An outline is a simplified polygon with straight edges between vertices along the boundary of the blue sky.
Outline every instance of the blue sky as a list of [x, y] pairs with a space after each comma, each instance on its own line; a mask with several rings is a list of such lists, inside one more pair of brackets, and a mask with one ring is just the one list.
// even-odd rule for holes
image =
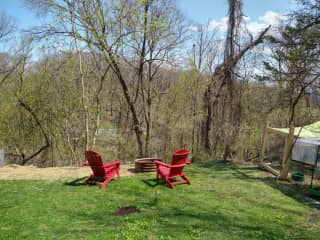
[[24, 2], [23, 0], [0, 0], [0, 12], [1, 14], [4, 10], [6, 14], [13, 18], [18, 26], [22, 28], [26, 28], [36, 24], [34, 23], [38, 22], [36, 17], [30, 10], [25, 7]]
[[[227, 12], [227, 0], [177, 0], [178, 4], [187, 17], [192, 21], [199, 23], [206, 23], [210, 20], [214, 20], [219, 21], [226, 16]], [[259, 17], [264, 16], [266, 12], [270, 12], [287, 13], [289, 10], [294, 8], [293, 0], [243, 0], [243, 4], [244, 14], [249, 17], [250, 17], [250, 21], [259, 21]], [[17, 21], [17, 25], [24, 29], [33, 25], [37, 25], [38, 19], [31, 11], [24, 6], [23, 0], [0, 0], [0, 12], [3, 10]]]
[[[218, 20], [226, 16], [228, 8], [228, 0], [178, 0], [178, 3], [184, 13], [186, 14], [188, 18], [200, 23], [206, 23], [210, 19], [214, 19]], [[270, 11], [282, 13], [286, 13], [295, 7], [293, 0], [243, 0], [243, 10], [244, 14], [252, 19], [257, 19], [261, 16], [263, 16], [265, 12]]]

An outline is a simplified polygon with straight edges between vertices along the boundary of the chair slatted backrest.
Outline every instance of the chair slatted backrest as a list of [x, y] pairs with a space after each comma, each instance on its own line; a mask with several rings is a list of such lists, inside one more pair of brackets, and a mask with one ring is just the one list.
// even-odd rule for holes
[[183, 166], [179, 167], [171, 167], [170, 170], [169, 177], [178, 176], [182, 174], [182, 171], [185, 165], [187, 165], [187, 163], [188, 157], [190, 153], [187, 149], [181, 149], [177, 151], [173, 154], [171, 165], [172, 166], [183, 164]]
[[85, 152], [86, 159], [89, 163], [89, 167], [90, 166], [95, 176], [102, 177], [106, 176], [105, 175], [105, 170], [103, 166], [103, 162], [102, 158], [100, 154], [96, 152], [91, 150], [88, 150], [86, 151]]

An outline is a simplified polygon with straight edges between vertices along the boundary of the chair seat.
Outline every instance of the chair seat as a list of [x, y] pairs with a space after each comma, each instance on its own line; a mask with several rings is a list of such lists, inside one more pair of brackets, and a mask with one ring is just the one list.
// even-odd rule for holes
[[[157, 167], [157, 173], [156, 178], [158, 179], [160, 174], [161, 175], [167, 185], [171, 188], [172, 188], [176, 185], [183, 184], [191, 184], [190, 180], [187, 177], [183, 172], [183, 170], [184, 166], [188, 165], [191, 163], [187, 161], [187, 158], [190, 152], [186, 149], [182, 149], [177, 151], [173, 154], [171, 165], [167, 164], [160, 160], [158, 160], [154, 161]], [[176, 177], [177, 178], [182, 178], [182, 181], [177, 181]]]
[[87, 166], [91, 167], [91, 168], [93, 172], [90, 176], [86, 181], [85, 183], [91, 183], [95, 182], [96, 179], [104, 179], [104, 181], [102, 182], [97, 182], [102, 188], [106, 186], [116, 174], [119, 181], [120, 177], [120, 172], [119, 174], [120, 168], [121, 160], [117, 160], [110, 163], [106, 164], [103, 163], [101, 155], [91, 150], [86, 150], [85, 153], [86, 158], [87, 162], [83, 165]]

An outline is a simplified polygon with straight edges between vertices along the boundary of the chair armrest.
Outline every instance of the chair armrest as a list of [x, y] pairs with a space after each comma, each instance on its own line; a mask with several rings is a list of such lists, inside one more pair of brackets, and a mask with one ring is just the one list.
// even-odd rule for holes
[[169, 168], [171, 167], [171, 165], [161, 162], [163, 161], [155, 160], [154, 162], [157, 166], [158, 168], [159, 165]]
[[85, 163], [84, 162], [82, 166], [90, 166], [90, 164], [87, 160]]
[[183, 164], [170, 165], [171, 168], [178, 168], [183, 167], [190, 164], [186, 163], [181, 163]]
[[110, 163], [104, 164], [103, 166], [104, 168], [108, 168], [116, 166], [118, 167], [121, 163], [121, 160], [117, 160], [115, 161], [114, 161]]

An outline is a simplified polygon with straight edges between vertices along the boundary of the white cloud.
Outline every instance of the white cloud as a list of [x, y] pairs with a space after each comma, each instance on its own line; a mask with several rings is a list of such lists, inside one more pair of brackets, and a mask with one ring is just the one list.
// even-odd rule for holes
[[209, 24], [208, 30], [211, 31], [216, 30], [214, 29], [218, 29], [221, 32], [226, 32], [228, 27], [227, 25], [228, 19], [227, 17], [224, 17], [219, 20], [220, 21], [212, 20], [210, 21]]
[[198, 32], [198, 27], [193, 25], [189, 25], [191, 26], [188, 26], [188, 30], [196, 32], [197, 30]]
[[263, 23], [260, 23], [255, 21], [253, 22], [246, 23], [248, 24], [246, 26], [250, 33], [255, 34], [259, 33], [260, 32], [265, 28], [267, 27], [267, 24]]
[[254, 35], [260, 32], [265, 28], [270, 25], [271, 25], [271, 29], [272, 33], [269, 34], [274, 34], [276, 33], [276, 29], [280, 26], [281, 22], [286, 20], [289, 18], [284, 14], [280, 13], [271, 11], [266, 11], [263, 16], [258, 17], [258, 20], [256, 21], [251, 21], [247, 22], [247, 29]]
[[252, 19], [248, 16], [243, 16], [244, 21], [247, 22], [251, 20]]
[[288, 19], [288, 17], [286, 15], [279, 13], [271, 11], [266, 11], [264, 15], [259, 17], [258, 19], [263, 22], [269, 25], [275, 26], [279, 26], [282, 20], [283, 21]]
[[266, 47], [262, 49], [264, 50], [261, 52], [265, 55], [270, 56], [272, 54], [272, 50], [270, 48]]
[[[252, 20], [249, 16], [245, 16], [244, 19], [244, 23], [246, 24], [246, 28], [251, 34], [256, 35], [268, 26], [271, 25], [272, 27], [270, 34], [276, 34], [276, 28], [280, 26], [281, 22], [286, 20], [289, 18], [284, 14], [272, 11], [266, 11], [265, 13], [256, 20]], [[219, 20], [214, 19], [209, 22], [208, 29], [210, 31], [217, 30], [221, 33], [223, 33], [227, 32], [228, 28], [228, 17], [224, 17]], [[190, 26], [189, 29], [193, 31], [197, 31], [197, 27], [195, 26]], [[245, 28], [245, 26], [242, 27]]]

